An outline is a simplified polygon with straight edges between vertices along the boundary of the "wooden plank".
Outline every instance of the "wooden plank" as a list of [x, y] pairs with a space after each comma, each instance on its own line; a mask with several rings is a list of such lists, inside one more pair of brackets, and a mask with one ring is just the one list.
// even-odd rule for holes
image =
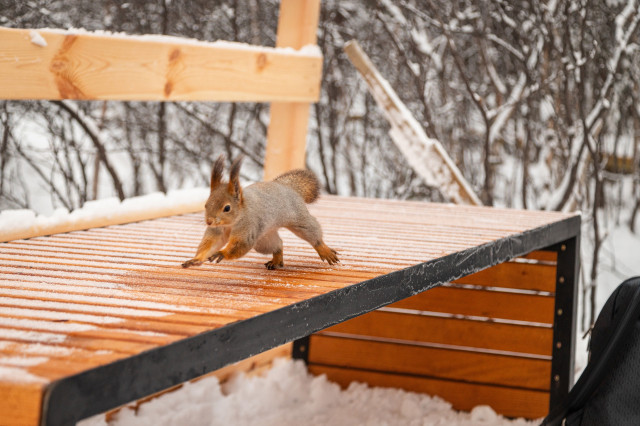
[[168, 344], [178, 339], [186, 337], [184, 334], [169, 334], [150, 331], [144, 331], [130, 330], [117, 323], [111, 323], [109, 328], [96, 324], [89, 324], [66, 320], [56, 320], [50, 321], [38, 319], [28, 319], [7, 317], [0, 311], [0, 328], [4, 328], [19, 329], [27, 331], [32, 331], [47, 332], [89, 339], [102, 339], [102, 338], [125, 341], [145, 343], [160, 345]]
[[0, 328], [0, 340], [5, 341], [13, 341], [36, 344], [44, 342], [56, 342], [59, 346], [63, 346], [69, 348], [79, 348], [94, 351], [107, 350], [127, 354], [136, 354], [157, 347], [157, 344], [153, 344], [120, 340], [110, 338], [88, 337], [82, 337], [57, 333], [34, 331], [27, 331], [19, 329], [9, 328]]
[[22, 383], [8, 382], [0, 379], [0, 414], [1, 412], [0, 424], [4, 425], [19, 426], [35, 426], [40, 424], [41, 409], [43, 393], [43, 384], [39, 383]]
[[450, 287], [441, 286], [389, 305], [389, 307], [425, 311], [491, 318], [551, 324], [554, 320], [554, 297], [537, 295], [468, 288]]
[[454, 283], [507, 288], [523, 290], [530, 290], [551, 292], [555, 292], [556, 268], [554, 265], [537, 264], [506, 262], [467, 276], [454, 281]]
[[[27, 374], [37, 377], [43, 381], [52, 381], [82, 372], [126, 357], [125, 355], [116, 353], [109, 353], [105, 349], [96, 354], [96, 356], [89, 358], [74, 357], [73, 355], [63, 358], [53, 358], [43, 361], [37, 359], [34, 361], [42, 361], [33, 365], [16, 367], [23, 371]], [[29, 356], [23, 356], [23, 359], [30, 361]], [[0, 363], [1, 368], [3, 363]]]
[[207, 43], [173, 37], [142, 37], [42, 30], [36, 30], [46, 42], [46, 47], [30, 43], [30, 32], [34, 30], [0, 28], [0, 80], [12, 82], [0, 86], [0, 99], [60, 99], [177, 101], [181, 100], [204, 101], [266, 101], [311, 102], [318, 100], [322, 61], [322, 55], [285, 52], [274, 48], [256, 47], [230, 43]]
[[482, 205], [481, 201], [454, 162], [438, 140], [428, 137], [420, 122], [415, 119], [388, 82], [383, 78], [370, 59], [364, 52], [356, 40], [350, 40], [345, 44], [344, 49], [352, 63], [359, 72], [367, 85], [371, 94], [391, 126], [389, 134], [396, 145], [414, 171], [429, 185], [439, 189], [443, 196], [456, 204]]
[[[267, 134], [267, 142], [265, 154], [264, 180], [270, 180], [282, 173], [295, 168], [304, 168], [305, 164], [306, 142], [310, 104], [306, 102], [272, 102], [270, 108], [270, 121]], [[316, 45], [316, 35], [320, 9], [320, 0], [282, 0], [280, 6], [276, 47], [290, 47], [297, 49], [310, 44]], [[321, 74], [317, 74], [317, 79], [313, 82], [319, 90], [321, 79]]]
[[535, 251], [525, 255], [520, 258], [537, 260], [549, 262], [557, 262], [557, 252], [553, 251], [545, 251], [541, 250], [539, 251]]
[[452, 318], [448, 318], [392, 312], [378, 310], [349, 320], [326, 329], [323, 333], [346, 333], [350, 335], [358, 335], [397, 340], [469, 347], [490, 350], [514, 352], [547, 356], [551, 356], [553, 331], [550, 327], [546, 328], [522, 325]]
[[541, 390], [549, 390], [551, 361], [484, 353], [435, 348], [419, 346], [342, 338], [312, 334], [309, 347], [309, 362], [319, 364], [397, 373], [419, 375], [442, 379], [456, 380], [484, 384], [491, 384]]
[[0, 313], [0, 318], [5, 316], [10, 318], [19, 319], [40, 319], [52, 321], [74, 321], [85, 324], [98, 324], [106, 328], [119, 328], [154, 333], [182, 334], [186, 336], [198, 334], [209, 329], [206, 325], [195, 325], [178, 322], [177, 323], [169, 322], [170, 318], [165, 318], [158, 321], [152, 319], [140, 318], [126, 318], [112, 317], [106, 321], [104, 315], [85, 314], [69, 312], [62, 312], [44, 309], [32, 309], [20, 307], [12, 307], [2, 306]]
[[353, 381], [366, 383], [371, 386], [400, 388], [410, 391], [439, 396], [451, 403], [454, 409], [468, 411], [478, 405], [490, 405], [497, 413], [510, 417], [521, 417], [529, 419], [538, 419], [543, 417], [547, 414], [549, 402], [549, 392], [529, 390], [497, 386], [491, 386], [406, 375], [369, 371], [357, 369], [341, 368], [311, 364], [308, 369], [315, 375], [326, 374], [329, 380], [339, 383], [344, 389]]

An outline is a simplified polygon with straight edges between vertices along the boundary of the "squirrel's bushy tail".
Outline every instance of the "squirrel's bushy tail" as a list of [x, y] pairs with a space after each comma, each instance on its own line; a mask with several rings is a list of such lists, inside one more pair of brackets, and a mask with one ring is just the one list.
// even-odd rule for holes
[[286, 185], [290, 187], [300, 194], [306, 203], [311, 203], [317, 200], [320, 190], [320, 185], [318, 180], [314, 173], [309, 170], [301, 169], [297, 169], [285, 173], [275, 178], [274, 181]]

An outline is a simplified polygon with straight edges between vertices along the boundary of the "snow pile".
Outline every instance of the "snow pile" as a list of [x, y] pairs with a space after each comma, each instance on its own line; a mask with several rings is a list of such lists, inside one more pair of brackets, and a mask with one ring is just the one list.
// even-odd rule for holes
[[[301, 361], [278, 359], [264, 377], [248, 377], [239, 374], [221, 386], [214, 376], [192, 383], [187, 383], [179, 390], [162, 396], [140, 406], [137, 410], [122, 409], [109, 424], [114, 425], [190, 425], [279, 426], [296, 425], [422, 425], [522, 425], [537, 424], [520, 419], [511, 421], [497, 415], [489, 406], [478, 406], [469, 413], [452, 411], [450, 404], [439, 398], [390, 388], [372, 388], [360, 383], [353, 383], [344, 391], [336, 384], [327, 380], [326, 376], [312, 376]], [[96, 416], [77, 424], [83, 426], [105, 425], [104, 416]]]
[[83, 207], [70, 213], [64, 209], [57, 209], [52, 216], [37, 216], [32, 210], [5, 210], [0, 213], [0, 241], [6, 241], [37, 236], [110, 225], [132, 222], [166, 216], [195, 212], [203, 210], [205, 202], [209, 194], [209, 188], [195, 188], [172, 191], [166, 194], [160, 193], [154, 193], [138, 197], [129, 198], [121, 202], [116, 198], [108, 198], [85, 203]]

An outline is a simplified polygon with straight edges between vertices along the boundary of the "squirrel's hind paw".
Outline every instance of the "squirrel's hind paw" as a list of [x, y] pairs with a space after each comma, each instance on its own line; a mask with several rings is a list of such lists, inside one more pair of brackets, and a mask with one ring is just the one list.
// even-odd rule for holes
[[282, 268], [284, 265], [284, 263], [282, 262], [277, 263], [272, 260], [269, 261], [265, 263], [265, 265], [268, 270], [274, 270], [278, 268]]

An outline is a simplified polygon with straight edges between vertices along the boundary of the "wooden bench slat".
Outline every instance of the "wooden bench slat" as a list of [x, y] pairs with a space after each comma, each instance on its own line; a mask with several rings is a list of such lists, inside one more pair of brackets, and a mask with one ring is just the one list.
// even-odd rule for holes
[[525, 255], [521, 258], [530, 259], [544, 261], [553, 263], [557, 262], [557, 252], [551, 251], [545, 251], [539, 250], [541, 251], [535, 251]]
[[156, 320], [145, 318], [109, 317], [106, 323], [103, 315], [96, 315], [84, 313], [78, 313], [66, 311], [62, 312], [43, 309], [32, 309], [17, 307], [11, 307], [3, 306], [0, 310], [0, 316], [7, 316], [11, 318], [39, 319], [51, 321], [72, 321], [83, 324], [97, 324], [105, 328], [121, 328], [132, 330], [156, 333], [161, 333], [190, 335], [194, 335], [208, 330], [210, 326], [204, 325], [195, 325], [182, 322], [175, 323], [168, 321]]
[[549, 396], [548, 392], [497, 386], [491, 386], [444, 380], [407, 375], [377, 372], [358, 369], [342, 368], [311, 364], [308, 369], [315, 375], [326, 374], [330, 381], [334, 381], [346, 388], [353, 381], [365, 382], [371, 386], [400, 388], [415, 392], [437, 395], [451, 403], [454, 409], [468, 411], [478, 405], [489, 405], [497, 412], [509, 417], [522, 417], [532, 419], [544, 417], [548, 413]]
[[426, 376], [434, 378], [464, 381], [482, 384], [490, 384], [540, 390], [549, 390], [551, 361], [531, 359], [477, 352], [472, 352], [371, 341], [332, 337], [314, 334], [310, 339], [309, 363], [319, 364]]
[[164, 345], [189, 335], [187, 334], [172, 334], [153, 332], [146, 330], [143, 332], [135, 330], [131, 330], [124, 327], [120, 324], [111, 324], [111, 327], [105, 327], [95, 324], [85, 324], [72, 321], [60, 321], [58, 320], [50, 321], [39, 319], [10, 319], [0, 315], [0, 328], [8, 328], [26, 330], [39, 331], [90, 339], [99, 338], [104, 338], [116, 340], [146, 343], [158, 345]]
[[555, 300], [553, 296], [537, 295], [469, 288], [463, 288], [442, 286], [427, 291], [388, 306], [398, 308], [420, 310], [443, 313], [451, 313], [463, 315], [551, 324], [554, 320], [554, 306]]
[[212, 302], [212, 306], [207, 307], [185, 306], [181, 305], [178, 299], [175, 304], [139, 299], [135, 298], [136, 294], [131, 292], [132, 299], [121, 297], [107, 297], [82, 294], [75, 294], [68, 292], [62, 294], [28, 290], [0, 288], [0, 303], [7, 303], [7, 298], [17, 298], [23, 300], [44, 301], [58, 303], [68, 303], [80, 305], [99, 306], [107, 309], [112, 308], [136, 310], [142, 311], [135, 316], [162, 316], [172, 314], [180, 314], [186, 317], [192, 317], [195, 322], [199, 316], [211, 315], [223, 318], [229, 318], [230, 320], [252, 316], [269, 311], [273, 308], [283, 306], [274, 304], [268, 307], [252, 306], [250, 310], [247, 305], [236, 300], [235, 305], [222, 299], [216, 303]]
[[473, 274], [468, 275], [453, 282], [463, 284], [479, 285], [490, 287], [497, 287], [550, 292], [555, 292], [556, 288], [556, 269], [554, 265], [533, 264], [506, 262]]
[[[70, 355], [63, 357], [51, 357], [22, 355], [21, 359], [24, 362], [32, 361], [32, 365], [28, 365], [18, 366], [24, 373], [32, 375], [44, 381], [56, 380], [62, 377], [68, 376], [103, 364], [110, 363], [129, 356], [127, 353], [106, 350], [94, 351], [93, 356], [89, 357], [76, 355], [76, 350], [75, 348], [70, 351]], [[0, 355], [0, 367], [12, 367], [10, 358], [13, 356], [4, 356]]]
[[[142, 305], [147, 303], [167, 305], [167, 307], [155, 308], [172, 312], [206, 312], [210, 309], [225, 307], [229, 309], [232, 297], [216, 297], [204, 298], [185, 292], [180, 293], [174, 292], [161, 292], [145, 291], [145, 286], [141, 284], [130, 288], [120, 288], [116, 289], [107, 287], [75, 285], [69, 282], [65, 284], [54, 284], [42, 285], [42, 283], [15, 280], [10, 282], [0, 283], [0, 295], [16, 295], [22, 297], [31, 297], [31, 295], [42, 295], [52, 291], [56, 293], [56, 297], [43, 296], [42, 300], [54, 300], [68, 298], [73, 300], [76, 296], [86, 300], [94, 298], [97, 304], [103, 304], [101, 297], [107, 297], [111, 299], [121, 299], [124, 307], [138, 302]], [[263, 312], [281, 307], [293, 299], [268, 299], [247, 295], [240, 304], [236, 300], [232, 300], [240, 305], [243, 311]], [[168, 294], [171, 294], [171, 307], [166, 303]], [[183, 306], [188, 306], [188, 309], [179, 309]]]
[[63, 359], [88, 359], [99, 358], [103, 356], [110, 357], [114, 356], [121, 357], [126, 355], [119, 352], [104, 350], [95, 350], [75, 347], [71, 348], [59, 345], [55, 343], [46, 343], [32, 344], [19, 341], [3, 341], [0, 347], [0, 353], [7, 356], [19, 355], [23, 356], [42, 357], [46, 357], [50, 359], [54, 359], [58, 358]]
[[320, 333], [343, 333], [389, 339], [470, 347], [482, 349], [550, 356], [552, 349], [553, 330], [549, 328], [452, 318], [448, 318], [392, 312], [378, 310], [352, 319], [331, 327]]
[[[156, 321], [165, 321], [169, 322], [202, 325], [215, 328], [238, 320], [240, 318], [230, 316], [224, 317], [210, 314], [178, 313], [155, 311], [143, 308], [119, 307], [115, 302], [111, 305], [105, 305], [65, 302], [54, 300], [41, 300], [37, 298], [30, 299], [26, 298], [6, 297], [0, 296], [0, 307], [36, 309], [55, 311], [62, 313], [67, 312], [82, 314], [100, 314], [114, 318], [130, 318], [135, 319], [142, 318], [146, 319], [150, 318]], [[251, 313], [243, 315], [245, 318], [255, 316]]]
[[49, 332], [31, 331], [27, 332], [21, 329], [0, 327], [0, 339], [10, 341], [37, 343], [42, 342], [54, 342], [61, 346], [72, 348], [76, 347], [84, 349], [100, 351], [101, 350], [106, 350], [128, 354], [134, 354], [159, 346], [156, 344], [135, 342], [105, 338], [87, 338], [66, 334]]

